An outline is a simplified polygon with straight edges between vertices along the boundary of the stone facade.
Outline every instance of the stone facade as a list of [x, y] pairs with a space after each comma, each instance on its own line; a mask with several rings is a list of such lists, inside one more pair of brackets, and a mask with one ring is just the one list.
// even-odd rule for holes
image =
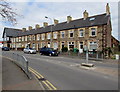
[[[20, 36], [14, 36], [10, 37], [9, 41], [10, 41], [9, 45], [8, 47], [17, 49], [19, 48], [23, 49], [21, 48], [29, 47], [37, 49], [35, 50], [39, 50], [39, 48], [41, 48], [45, 46], [50, 47], [56, 49], [58, 49], [60, 52], [63, 47], [68, 47], [68, 50], [75, 48], [79, 49], [82, 52], [85, 47], [88, 47], [89, 51], [93, 51], [94, 50], [98, 51], [102, 51], [103, 49], [107, 47], [111, 47], [111, 32], [112, 30], [111, 25], [111, 21], [109, 15], [110, 17], [110, 13], [108, 3], [106, 6], [106, 14], [104, 14], [105, 18], [106, 16], [108, 17], [107, 22], [107, 23], [100, 24], [96, 22], [97, 21], [101, 21], [102, 20], [98, 18], [96, 21], [95, 17], [96, 19], [97, 17], [95, 16], [91, 17], [90, 18], [88, 13], [85, 9], [85, 11], [83, 14], [83, 19], [79, 19], [83, 21], [81, 22], [87, 21], [89, 22], [90, 21], [89, 26], [86, 26], [87, 24], [81, 27], [81, 26], [77, 28], [76, 27], [67, 29], [62, 28], [64, 29], [61, 30], [53, 31], [51, 27], [49, 31], [48, 31], [40, 33], [35, 33], [33, 32], [40, 29], [41, 28], [38, 24], [36, 25], [34, 30], [30, 25], [28, 28], [29, 32], [30, 31], [34, 33], [27, 34], [29, 35], [25, 35], [23, 34], [27, 32], [28, 31], [24, 28], [21, 30], [23, 35]], [[72, 18], [71, 16], [67, 16], [67, 20], [66, 25], [69, 25], [69, 23], [73, 22]], [[50, 26], [53, 27], [59, 25], [58, 20], [57, 21], [55, 18], [54, 23], [55, 21], [54, 26]], [[44, 26], [43, 29], [49, 27], [48, 23], [44, 22]], [[5, 40], [4, 42], [4, 46], [8, 46], [5, 44], [7, 44]], [[97, 15], [98, 17], [104, 15]], [[79, 24], [73, 24], [74, 26]], [[5, 35], [5, 34], [6, 33], [2, 34]], [[5, 36], [2, 37], [5, 38]], [[80, 24], [83, 25], [82, 23]], [[87, 20], [89, 19], [89, 21]], [[94, 22], [95, 19], [95, 23]], [[32, 31], [33, 29], [34, 31]]]

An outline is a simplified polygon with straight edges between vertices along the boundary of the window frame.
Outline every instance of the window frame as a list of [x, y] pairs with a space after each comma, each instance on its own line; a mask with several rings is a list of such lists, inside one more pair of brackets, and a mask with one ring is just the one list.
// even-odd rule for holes
[[[60, 34], [60, 38], [66, 38], [65, 37], [65, 31], [61, 31]], [[64, 34], [64, 37], [63, 36]]]
[[[74, 38], [74, 30], [69, 30], [69, 38]], [[73, 37], [70, 37], [70, 34], [73, 33]]]

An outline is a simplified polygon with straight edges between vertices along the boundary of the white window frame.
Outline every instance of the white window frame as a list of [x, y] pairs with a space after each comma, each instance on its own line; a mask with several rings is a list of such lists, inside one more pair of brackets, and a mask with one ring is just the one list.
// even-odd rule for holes
[[53, 34], [53, 38], [56, 39], [57, 39], [57, 32], [54, 32]]
[[25, 41], [27, 41], [27, 36], [25, 36]]
[[[97, 27], [90, 27], [89, 30], [90, 32], [89, 36], [93, 37], [97, 36]], [[92, 35], [93, 30], [92, 29], [94, 28], [95, 29], [94, 33], [95, 31], [95, 35]]]
[[41, 39], [44, 40], [45, 40], [45, 34], [41, 34]]
[[54, 42], [53, 44], [53, 48], [56, 49], [58, 48], [58, 42]]
[[[61, 31], [60, 34], [62, 39], [63, 38], [65, 38], [65, 31]], [[64, 37], [63, 36], [64, 34]]]
[[75, 48], [75, 42], [73, 41], [70, 42], [69, 40], [68, 45], [68, 50], [70, 50], [69, 46], [72, 45], [74, 45]]
[[40, 40], [40, 34], [37, 34], [37, 40]]
[[[85, 29], [81, 28], [83, 29], [79, 29], [79, 37], [84, 37], [85, 35]], [[82, 31], [81, 32], [81, 30], [82, 30]], [[84, 35], [81, 35], [82, 34]]]
[[[73, 38], [74, 36], [74, 30], [69, 30], [69, 38]], [[73, 37], [70, 37], [70, 34], [73, 33]]]
[[47, 33], [47, 39], [51, 39], [51, 33]]

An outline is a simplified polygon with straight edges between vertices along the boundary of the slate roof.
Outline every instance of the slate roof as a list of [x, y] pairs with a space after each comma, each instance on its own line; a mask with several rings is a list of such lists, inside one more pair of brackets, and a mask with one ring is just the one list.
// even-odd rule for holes
[[102, 14], [89, 17], [85, 20], [83, 18], [70, 21], [68, 24], [67, 21], [65, 22], [60, 23], [56, 25], [51, 25], [50, 25], [44, 28], [45, 27], [42, 27], [38, 29], [33, 29], [29, 31], [23, 32], [18, 29], [7, 28], [3, 30], [6, 32], [7, 36], [14, 36], [12, 37], [22, 36], [35, 34], [42, 33], [50, 32], [51, 28], [51, 26], [52, 26], [52, 31], [55, 32], [53, 31], [58, 31], [72, 29], [86, 27], [94, 26], [103, 25], [107, 24], [108, 20], [110, 16], [111, 15], [106, 15], [106, 13]]

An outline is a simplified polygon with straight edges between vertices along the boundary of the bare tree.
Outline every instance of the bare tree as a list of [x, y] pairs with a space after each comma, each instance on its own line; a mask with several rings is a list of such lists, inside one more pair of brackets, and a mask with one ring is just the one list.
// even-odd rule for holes
[[19, 15], [15, 13], [11, 7], [9, 3], [4, 0], [0, 0], [0, 16], [1, 16], [3, 20], [7, 20], [8, 21], [14, 25], [15, 24], [17, 24], [16, 16]]

